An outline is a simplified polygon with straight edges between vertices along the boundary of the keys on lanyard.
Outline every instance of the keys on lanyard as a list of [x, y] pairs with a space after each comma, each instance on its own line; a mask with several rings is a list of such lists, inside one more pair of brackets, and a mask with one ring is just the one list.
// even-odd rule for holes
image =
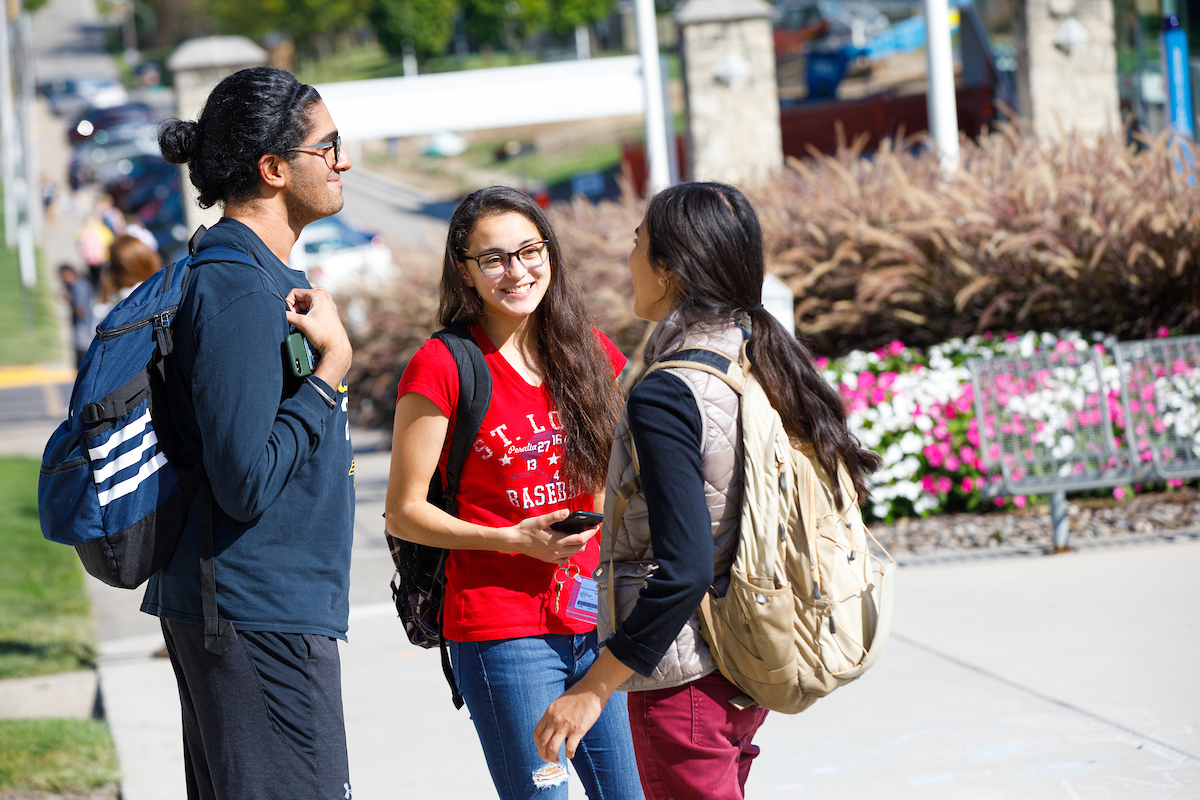
[[573, 578], [577, 579], [581, 571], [578, 565], [569, 562], [568, 564], [559, 566], [554, 575], [555, 584], [554, 593], [554, 611], [557, 615], [560, 611], [562, 591], [567, 581]]

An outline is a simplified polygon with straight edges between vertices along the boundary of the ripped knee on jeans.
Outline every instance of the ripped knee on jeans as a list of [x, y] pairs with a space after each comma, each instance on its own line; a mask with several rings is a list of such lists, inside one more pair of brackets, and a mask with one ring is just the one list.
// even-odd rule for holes
[[568, 773], [566, 767], [562, 764], [558, 762], [548, 762], [532, 773], [532, 779], [536, 788], [546, 788], [560, 785], [568, 780]]

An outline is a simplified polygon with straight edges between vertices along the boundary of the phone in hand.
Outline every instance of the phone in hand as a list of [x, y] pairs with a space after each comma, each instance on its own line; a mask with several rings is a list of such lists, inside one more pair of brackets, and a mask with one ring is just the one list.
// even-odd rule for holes
[[600, 524], [603, 519], [603, 514], [586, 511], [573, 511], [568, 517], [550, 526], [551, 530], [567, 534], [575, 534], [587, 530]]

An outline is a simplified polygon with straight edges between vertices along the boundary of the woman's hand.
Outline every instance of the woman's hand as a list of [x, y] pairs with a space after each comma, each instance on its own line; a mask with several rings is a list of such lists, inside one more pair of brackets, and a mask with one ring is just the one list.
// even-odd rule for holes
[[573, 758], [578, 744], [598, 719], [613, 692], [634, 672], [605, 649], [579, 681], [551, 704], [535, 728], [534, 740], [541, 758], [546, 761], [557, 762], [559, 749], [565, 742], [567, 758]]
[[352, 349], [332, 298], [323, 288], [316, 287], [311, 289], [295, 288], [288, 293], [286, 300], [290, 309], [287, 313], [288, 322], [301, 332], [320, 356], [314, 375], [332, 387], [338, 386], [347, 373], [351, 364]]
[[579, 742], [595, 723], [604, 709], [608, 698], [602, 698], [592, 692], [580, 691], [578, 684], [553, 701], [535, 728], [534, 735], [539, 755], [544, 761], [555, 762], [559, 760], [558, 753], [561, 746], [566, 742], [566, 757], [573, 758]]
[[560, 564], [566, 564], [571, 557], [584, 549], [590, 539], [600, 531], [599, 525], [579, 533], [566, 534], [550, 529], [551, 525], [564, 519], [571, 513], [567, 510], [561, 509], [551, 513], [523, 520], [511, 529], [514, 551], [545, 562]]

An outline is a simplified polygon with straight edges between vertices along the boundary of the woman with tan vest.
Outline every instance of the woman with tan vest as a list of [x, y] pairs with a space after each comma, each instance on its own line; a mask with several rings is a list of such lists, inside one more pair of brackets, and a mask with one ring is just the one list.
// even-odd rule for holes
[[[551, 758], [565, 740], [568, 756], [616, 690], [628, 691], [628, 711], [642, 787], [647, 798], [726, 800], [742, 798], [751, 763], [759, 749], [751, 742], [767, 711], [729, 704], [741, 691], [722, 676], [701, 636], [697, 610], [709, 587], [724, 594], [737, 545], [742, 490], [739, 397], [723, 380], [700, 370], [668, 368], [651, 371], [631, 392], [618, 425], [607, 477], [605, 518], [600, 557], [599, 633], [604, 649], [585, 677], [550, 705], [534, 733], [542, 757]], [[708, 348], [739, 364], [745, 352], [790, 435], [813, 443], [819, 461], [833, 474], [839, 461], [845, 464], [860, 499], [868, 497], [866, 477], [880, 465], [878, 456], [862, 448], [849, 430], [840, 397], [815, 368], [808, 353], [760, 304], [765, 259], [761, 230], [754, 210], [737, 188], [715, 183], [688, 183], [669, 188], [650, 201], [629, 260], [637, 316], [658, 323], [645, 349], [646, 366], [688, 349]], [[637, 470], [641, 487], [620, 498]], [[627, 502], [623, 514], [613, 514], [618, 502]], [[606, 590], [616, 584], [611, 604]]]

